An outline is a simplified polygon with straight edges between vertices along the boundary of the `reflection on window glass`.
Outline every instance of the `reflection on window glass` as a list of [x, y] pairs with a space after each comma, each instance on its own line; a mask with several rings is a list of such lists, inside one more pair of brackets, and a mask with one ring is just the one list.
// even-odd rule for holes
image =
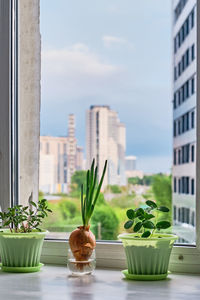
[[[174, 179], [173, 190], [173, 210], [174, 230], [179, 236], [179, 242], [192, 244], [195, 243], [195, 177], [196, 171], [195, 166], [196, 128], [195, 122], [196, 104], [195, 84], [196, 74], [195, 47], [196, 49], [196, 1], [179, 1], [174, 12], [175, 20], [173, 26], [174, 52], [173, 57], [174, 70], [178, 69], [178, 74], [174, 71], [174, 82], [173, 86], [174, 98], [173, 112], [174, 126], [174, 134], [173, 143], [174, 157], [178, 152], [178, 165], [175, 158], [172, 170], [172, 175]], [[181, 24], [177, 25], [177, 19], [182, 15]], [[178, 181], [178, 190], [176, 185]]]
[[[80, 187], [85, 183], [86, 173], [94, 157], [99, 168], [99, 173], [102, 173], [104, 162], [108, 158], [108, 167], [100, 196], [91, 223], [91, 229], [99, 240], [116, 240], [118, 234], [124, 231], [123, 225], [127, 218], [126, 213], [127, 208], [146, 207], [145, 200], [155, 200], [159, 206], [166, 206], [171, 209], [167, 219], [174, 224], [170, 230], [178, 234], [180, 243], [195, 243], [195, 161], [196, 133], [196, 55], [196, 10], [195, 1], [173, 1], [173, 12], [171, 8], [171, 0], [163, 1], [156, 0], [128, 1], [125, 6], [124, 1], [68, 1], [40, 0], [41, 8], [42, 68], [42, 91], [41, 120], [40, 153], [40, 197], [46, 197], [53, 212], [45, 222], [45, 226], [50, 232], [49, 236], [55, 238], [66, 238], [74, 228], [81, 224], [80, 201]], [[171, 74], [173, 74], [173, 86], [171, 82]], [[173, 43], [173, 55], [170, 54]], [[159, 217], [163, 218], [164, 212]]]

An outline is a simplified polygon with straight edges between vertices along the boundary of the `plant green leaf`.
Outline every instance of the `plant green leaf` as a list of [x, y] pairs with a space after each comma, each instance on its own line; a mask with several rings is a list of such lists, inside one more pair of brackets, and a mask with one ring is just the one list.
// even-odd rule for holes
[[166, 229], [170, 227], [171, 227], [171, 223], [167, 221], [161, 221], [156, 224], [156, 228], [159, 230], [162, 229]]
[[143, 238], [148, 238], [151, 234], [151, 232], [150, 231], [146, 231], [140, 236]]
[[35, 207], [37, 207], [36, 203], [32, 201], [29, 201], [31, 202], [29, 203]]
[[169, 212], [169, 208], [168, 208], [164, 206], [161, 206], [156, 209], [162, 212]]
[[141, 228], [142, 226], [142, 222], [138, 222], [138, 224], [137, 222], [133, 229], [134, 232], [138, 232]]
[[97, 189], [95, 197], [93, 204], [93, 207], [95, 207], [99, 194], [101, 190], [101, 185], [102, 187], [103, 182], [107, 167], [107, 161], [106, 159], [104, 166], [103, 172], [98, 186]]
[[130, 220], [128, 221], [124, 224], [124, 228], [127, 229], [131, 228], [133, 224], [133, 222], [134, 221]]
[[135, 210], [136, 212], [136, 217], [143, 216], [144, 214], [144, 210], [141, 208], [139, 208]]
[[93, 189], [94, 173], [94, 169], [95, 159], [93, 159], [89, 175], [90, 175], [89, 178], [89, 188], [88, 203], [88, 211], [87, 211], [88, 213], [90, 209], [89, 209], [91, 205], [92, 193]]
[[155, 225], [153, 224], [154, 223], [148, 220], [147, 220], [143, 222], [143, 226], [144, 228], [153, 229], [155, 228]]
[[88, 211], [87, 216], [88, 220], [90, 219], [92, 212], [92, 204], [94, 195], [95, 189], [97, 182], [98, 168], [97, 165], [95, 169], [94, 180], [92, 184], [93, 184], [91, 191], [89, 202], [88, 207]]
[[145, 215], [144, 215], [146, 220], [149, 220], [156, 217], [152, 214], [145, 213]]
[[157, 208], [157, 205], [154, 201], [148, 200], [146, 201], [146, 205], [152, 208], [153, 209]]
[[36, 227], [36, 231], [37, 229], [40, 233], [42, 230], [40, 228]]
[[83, 183], [81, 186], [81, 210], [82, 216], [83, 226], [85, 223], [85, 216], [84, 211], [83, 196]]
[[[86, 180], [86, 195], [85, 200], [87, 205], [87, 201], [89, 200], [89, 191], [90, 185], [89, 181], [90, 177], [90, 170], [87, 171]], [[87, 210], [87, 207], [86, 208]]]
[[9, 220], [7, 221], [3, 224], [3, 226], [7, 226], [12, 222]]
[[130, 210], [127, 210], [126, 214], [129, 219], [134, 219], [135, 215], [135, 213], [133, 209], [128, 209]]

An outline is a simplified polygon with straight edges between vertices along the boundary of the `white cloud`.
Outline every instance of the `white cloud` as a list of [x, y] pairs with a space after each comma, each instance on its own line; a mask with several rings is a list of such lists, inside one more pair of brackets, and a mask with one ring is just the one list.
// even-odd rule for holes
[[105, 61], [100, 57], [89, 49], [85, 44], [78, 43], [62, 49], [50, 49], [42, 51], [42, 89], [43, 95], [47, 98], [55, 94], [65, 98], [68, 95], [73, 97], [78, 95], [86, 96], [89, 94], [101, 92], [105, 86], [112, 85], [117, 81], [120, 76], [122, 69], [118, 66]]
[[102, 37], [103, 42], [106, 47], [110, 47], [114, 45], [124, 44], [128, 44], [128, 41], [126, 39], [114, 36], [113, 36], [106, 35]]
[[92, 53], [86, 45], [82, 44], [74, 44], [73, 46], [63, 49], [44, 50], [42, 53], [42, 61], [43, 67], [45, 72], [60, 76], [64, 75], [71, 78], [75, 76], [87, 75], [96, 76], [109, 76], [118, 71], [118, 67], [102, 61], [100, 59], [96, 54]]

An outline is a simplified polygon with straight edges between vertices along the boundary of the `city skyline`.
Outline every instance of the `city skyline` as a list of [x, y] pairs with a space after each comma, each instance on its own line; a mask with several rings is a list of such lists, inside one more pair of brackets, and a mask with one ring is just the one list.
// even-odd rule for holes
[[[42, 67], [41, 135], [66, 136], [65, 118], [70, 113], [75, 113], [77, 121], [77, 137], [79, 144], [85, 148], [85, 134], [84, 130], [85, 118], [84, 111], [91, 105], [108, 105], [120, 114], [120, 120], [126, 124], [127, 130], [127, 155], [135, 154], [138, 158], [138, 167], [146, 172], [169, 172], [172, 165], [172, 135], [171, 72], [170, 68], [171, 56], [171, 43], [170, 39], [171, 13], [170, 1], [159, 1], [155, 0], [135, 2], [129, 1], [125, 7], [121, 1], [109, 1], [93, 2], [88, 0], [83, 4], [80, 0], [78, 12], [77, 4], [61, 0], [56, 5], [54, 1], [41, 0]], [[60, 16], [58, 22], [51, 22], [56, 14]]]
[[[93, 160], [94, 158], [98, 167], [99, 173], [103, 172], [104, 165], [106, 160], [109, 161], [102, 188], [105, 189], [106, 186], [113, 185], [126, 186], [129, 177], [133, 174], [139, 174], [136, 170], [136, 156], [125, 157], [126, 147], [126, 129], [124, 124], [120, 122], [119, 115], [108, 106], [91, 106], [86, 113], [86, 121], [85, 126], [87, 134], [86, 139], [87, 148], [86, 149], [86, 160], [83, 159], [83, 149], [79, 146], [76, 137], [76, 126], [75, 117], [72, 113], [68, 117], [68, 122], [67, 135], [63, 137], [44, 136], [40, 136], [40, 157], [39, 180], [39, 187], [42, 192], [50, 194], [57, 193], [69, 193], [72, 188], [72, 178], [76, 171], [80, 171], [90, 169]], [[125, 165], [128, 160], [131, 164]], [[125, 171], [129, 171], [127, 175]]]

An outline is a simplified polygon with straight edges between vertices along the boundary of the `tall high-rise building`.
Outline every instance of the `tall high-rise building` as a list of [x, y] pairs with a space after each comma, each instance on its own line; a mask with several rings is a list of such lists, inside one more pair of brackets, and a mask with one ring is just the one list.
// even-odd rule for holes
[[86, 167], [89, 168], [94, 157], [99, 167], [99, 174], [101, 174], [103, 170], [104, 165], [106, 158], [108, 161], [108, 167], [106, 175], [104, 181], [104, 186], [109, 185], [107, 184], [114, 185], [112, 184], [124, 185], [126, 184], [125, 169], [125, 162], [126, 140], [126, 129], [124, 124], [120, 122], [117, 112], [110, 109], [110, 107], [105, 105], [106, 106], [91, 106], [86, 115]]
[[196, 0], [173, 0], [173, 87], [173, 168], [172, 172], [173, 178], [173, 216], [175, 229], [179, 236], [181, 241], [191, 243], [195, 242], [195, 171], [196, 131], [196, 25]]
[[67, 144], [68, 148], [67, 153], [67, 172], [68, 182], [71, 183], [71, 178], [73, 174], [76, 170], [76, 163], [77, 145], [77, 141], [75, 137], [75, 116], [72, 114], [70, 114], [68, 120], [68, 129]]
[[71, 114], [68, 119], [68, 133], [66, 137], [40, 136], [40, 175], [39, 186], [40, 190], [46, 193], [57, 193], [61, 192], [66, 193], [70, 190], [71, 178], [74, 172], [83, 168], [83, 150], [81, 146], [77, 146], [77, 141], [75, 135], [75, 117]]

